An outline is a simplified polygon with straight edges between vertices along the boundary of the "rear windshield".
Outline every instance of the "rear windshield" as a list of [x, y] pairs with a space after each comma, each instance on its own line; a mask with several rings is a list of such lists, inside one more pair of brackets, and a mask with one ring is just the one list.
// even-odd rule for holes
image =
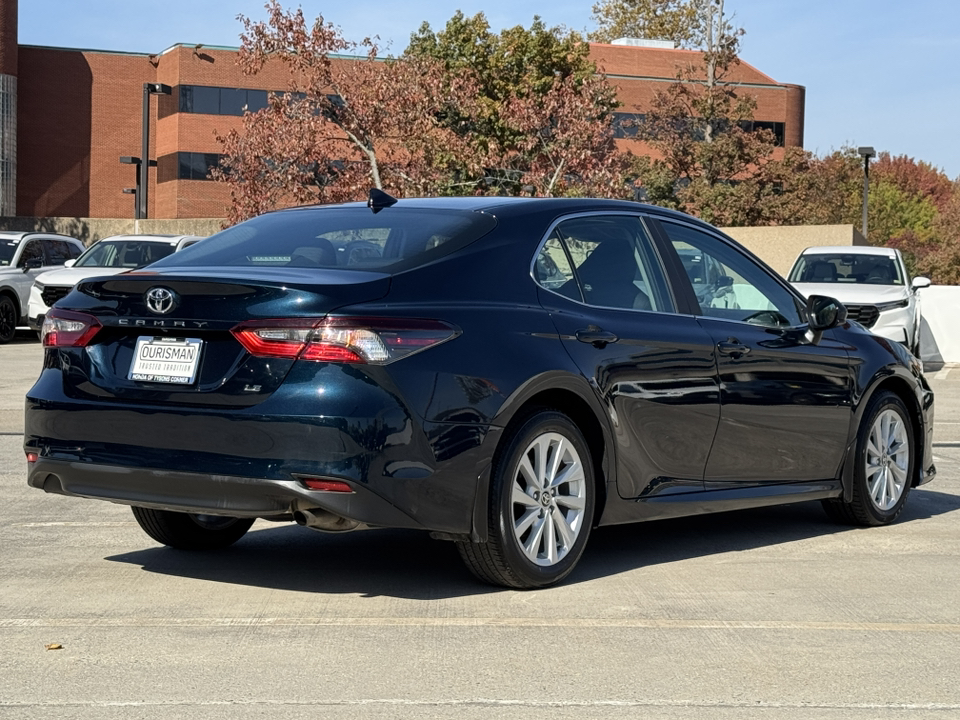
[[257, 217], [223, 231], [156, 263], [154, 267], [213, 267], [238, 266], [330, 268], [396, 272], [425, 264], [465, 246], [489, 232], [497, 224], [493, 216], [471, 211], [387, 207], [376, 214], [366, 207], [326, 207], [271, 213]]
[[175, 249], [174, 245], [162, 242], [126, 241], [102, 241], [89, 248], [77, 261], [74, 266], [83, 267], [114, 267], [137, 268], [147, 265], [171, 254]]
[[898, 264], [893, 257], [885, 255], [855, 254], [809, 253], [799, 257], [789, 276], [789, 282], [894, 285], [901, 286], [905, 283]]

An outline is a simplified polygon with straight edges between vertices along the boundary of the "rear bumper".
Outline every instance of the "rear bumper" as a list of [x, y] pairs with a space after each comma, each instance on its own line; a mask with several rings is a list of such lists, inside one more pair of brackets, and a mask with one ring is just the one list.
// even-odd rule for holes
[[[458, 534], [471, 533], [480, 475], [489, 463], [498, 428], [471, 423], [425, 423], [407, 409], [397, 396], [363, 380], [341, 389], [328, 384], [322, 407], [292, 383], [284, 385], [269, 400], [249, 408], [189, 408], [67, 398], [60, 389], [60, 370], [48, 367], [26, 398], [24, 449], [39, 456], [29, 469], [29, 484], [50, 492], [175, 511], [239, 516], [276, 517], [315, 507], [370, 525], [415, 528]], [[311, 490], [297, 480], [301, 477], [334, 479], [349, 483], [355, 493], [336, 493]]]
[[353, 483], [354, 493], [315, 491], [296, 480], [257, 479], [234, 476], [214, 476], [157, 469], [136, 468], [39, 458], [29, 469], [28, 484], [49, 493], [111, 501], [116, 503], [182, 512], [225, 515], [239, 517], [278, 517], [290, 515], [294, 510], [319, 508], [370, 525], [411, 528], [424, 528], [421, 524], [370, 490]]

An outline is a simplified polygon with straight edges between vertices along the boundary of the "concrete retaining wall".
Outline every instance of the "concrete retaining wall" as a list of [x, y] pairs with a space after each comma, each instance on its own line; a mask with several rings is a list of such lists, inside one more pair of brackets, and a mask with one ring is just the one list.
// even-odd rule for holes
[[720, 228], [722, 231], [743, 245], [783, 276], [789, 272], [800, 253], [806, 248], [816, 246], [847, 246], [868, 244], [862, 234], [852, 225], [824, 225], [820, 226], [769, 226]]
[[0, 231], [51, 232], [63, 234], [74, 237], [89, 245], [105, 237], [122, 234], [167, 234], [208, 236], [222, 229], [223, 220], [219, 218], [181, 219], [150, 219], [142, 220], [103, 218], [35, 217], [1, 217], [0, 222]]

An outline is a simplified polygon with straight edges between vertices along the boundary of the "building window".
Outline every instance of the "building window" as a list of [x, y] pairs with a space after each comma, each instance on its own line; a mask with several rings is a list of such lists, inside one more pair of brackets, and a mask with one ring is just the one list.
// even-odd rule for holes
[[[613, 117], [613, 129], [615, 138], [637, 138], [639, 130], [645, 122], [645, 114], [621, 113], [614, 112]], [[746, 133], [762, 129], [770, 130], [773, 134], [776, 147], [784, 147], [785, 123], [772, 121], [744, 121], [739, 124]], [[697, 141], [703, 141], [705, 137], [705, 130], [704, 123], [696, 118], [677, 119], [674, 124], [673, 130], [677, 132], [688, 133]], [[728, 126], [722, 121], [715, 124], [715, 131], [721, 133], [725, 131]]]
[[645, 120], [645, 114], [614, 112], [612, 122], [613, 130], [615, 138], [633, 138], [637, 136], [640, 128]]
[[179, 100], [176, 111], [185, 113], [242, 116], [245, 109], [255, 112], [267, 106], [268, 91], [255, 89], [227, 88], [192, 85], [179, 85], [174, 93]]
[[[268, 106], [270, 94], [283, 95], [288, 91], [273, 91], [249, 89], [192, 85], [179, 85], [174, 88], [171, 96], [160, 96], [159, 117], [163, 118], [176, 113], [207, 114], [213, 115], [242, 116], [245, 110], [254, 113]], [[343, 107], [344, 103], [338, 95], [327, 95], [331, 103], [336, 108]], [[292, 96], [301, 100], [305, 97], [305, 93], [293, 91]]]
[[158, 183], [162, 183], [175, 180], [210, 180], [209, 172], [219, 165], [223, 156], [217, 153], [177, 152], [158, 157]]

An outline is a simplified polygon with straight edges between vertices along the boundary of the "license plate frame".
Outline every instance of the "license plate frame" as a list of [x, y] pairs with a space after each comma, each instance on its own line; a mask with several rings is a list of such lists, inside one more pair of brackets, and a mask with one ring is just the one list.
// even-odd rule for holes
[[195, 382], [204, 341], [197, 338], [174, 338], [159, 336], [139, 336], [137, 340], [127, 379], [132, 381], [184, 386], [191, 385]]

